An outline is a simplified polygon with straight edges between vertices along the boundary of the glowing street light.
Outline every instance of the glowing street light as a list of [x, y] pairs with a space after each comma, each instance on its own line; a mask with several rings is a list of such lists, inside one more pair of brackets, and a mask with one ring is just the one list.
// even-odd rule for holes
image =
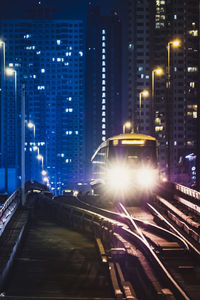
[[43, 168], [43, 159], [44, 159], [42, 155], [40, 154], [38, 154], [37, 157], [37, 159], [42, 161], [42, 170]]
[[149, 97], [149, 91], [148, 90], [144, 90], [140, 92], [139, 95], [139, 130], [140, 132], [141, 117], [141, 105], [142, 97], [147, 98], [145, 97]]
[[47, 175], [47, 171], [43, 170], [42, 170], [41, 174], [44, 176]]
[[155, 131], [154, 127], [155, 119], [155, 101], [154, 96], [155, 80], [155, 75], [157, 76], [161, 76], [165, 73], [164, 72], [163, 68], [159, 67], [157, 67], [152, 70], [152, 84], [151, 99], [152, 97], [151, 102], [152, 118], [152, 134], [154, 137], [154, 131]]
[[34, 140], [35, 142], [35, 124], [34, 123], [29, 121], [27, 124], [27, 127], [31, 129], [33, 129]]
[[129, 131], [132, 127], [132, 123], [128, 121], [129, 122], [126, 122], [123, 126], [123, 134], [126, 133], [126, 129], [129, 129]]
[[49, 183], [49, 181], [48, 177], [45, 177], [44, 176], [43, 181]]
[[174, 39], [176, 40], [169, 41], [167, 45], [168, 59], [167, 75], [167, 87], [170, 88], [170, 64], [171, 58], [170, 60], [171, 49], [171, 45], [173, 48], [177, 48], [181, 46], [181, 41], [178, 39]]
[[171, 54], [171, 47], [173, 48], [177, 48], [181, 46], [181, 42], [179, 39], [175, 39], [170, 41], [169, 41], [167, 45], [168, 64], [167, 69], [167, 81], [166, 86], [167, 90], [166, 97], [166, 104], [167, 108], [166, 119], [166, 124], [167, 144], [167, 154], [168, 174], [168, 179], [170, 182], [171, 172], [171, 129], [170, 124], [172, 120], [171, 119], [172, 114], [171, 113], [171, 97], [172, 99], [171, 90], [171, 74], [170, 70]]

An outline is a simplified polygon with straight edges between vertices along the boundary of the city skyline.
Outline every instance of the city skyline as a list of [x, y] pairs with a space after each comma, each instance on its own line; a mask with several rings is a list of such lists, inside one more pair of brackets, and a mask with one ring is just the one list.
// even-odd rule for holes
[[[122, 132], [123, 124], [127, 121], [131, 121], [135, 132], [156, 136], [158, 142], [160, 173], [169, 180], [191, 186], [197, 183], [200, 170], [197, 166], [199, 158], [198, 114], [199, 102], [198, 82], [199, 78], [199, 2], [195, 0], [190, 1], [186, 0], [177, 2], [161, 0], [153, 2], [149, 0], [103, 1], [56, 1], [45, 1], [20, 2], [10, 1], [5, 3], [0, 14], [2, 24], [6, 23], [9, 28], [5, 33], [5, 27], [1, 27], [1, 34], [2, 40], [6, 39], [6, 64], [11, 67], [20, 67], [19, 60], [14, 63], [15, 58], [23, 60], [23, 67], [30, 60], [22, 73], [17, 71], [17, 80], [22, 81], [23, 77], [36, 76], [31, 78], [37, 83], [37, 93], [34, 92], [29, 80], [26, 84], [26, 88], [30, 93], [26, 95], [26, 101], [30, 102], [26, 114], [27, 121], [35, 122], [31, 108], [37, 106], [38, 114], [42, 112], [50, 118], [52, 124], [57, 122], [54, 113], [58, 116], [59, 106], [63, 106], [60, 111], [60, 124], [56, 129], [56, 147], [52, 146], [55, 150], [52, 154], [54, 167], [60, 175], [53, 175], [55, 183], [53, 188], [57, 190], [57, 184], [67, 188], [67, 184], [71, 185], [69, 178], [74, 178], [74, 182], [88, 180], [90, 159], [91, 155], [102, 141], [111, 136]], [[62, 100], [55, 97], [56, 111], [42, 108], [42, 98], [36, 96], [38, 92], [46, 102], [53, 98], [53, 87], [57, 91], [65, 86], [69, 88], [75, 84], [75, 73], [80, 75], [76, 89], [82, 85], [81, 97], [77, 98], [77, 109], [81, 111], [82, 116], [75, 116], [72, 106], [67, 105], [63, 101], [72, 97], [66, 94]], [[55, 35], [48, 29], [49, 25], [57, 22], [61, 24], [67, 22], [82, 22], [82, 48], [78, 49], [77, 55], [82, 58], [82, 63], [77, 65], [73, 58], [75, 54], [74, 49], [69, 49], [70, 41], [67, 37], [71, 34], [70, 29], [60, 28], [55, 29]], [[71, 162], [66, 149], [62, 150], [62, 139], [57, 132], [65, 129], [65, 135], [71, 138], [74, 131], [78, 137], [81, 132], [81, 140], [72, 146], [70, 151], [79, 153], [73, 169], [76, 175], [63, 171], [61, 161], [65, 156], [65, 161]], [[49, 148], [43, 138], [49, 138], [46, 129], [47, 123], [41, 118], [34, 124], [38, 142], [46, 145], [41, 152], [44, 158], [42, 162], [47, 168], [53, 168], [47, 162]], [[18, 22], [22, 24], [39, 24], [37, 33], [41, 40], [32, 38], [35, 34], [23, 26], [19, 31], [12, 25]], [[8, 89], [10, 97], [14, 97], [13, 82], [11, 76], [4, 87], [5, 78], [1, 77], [3, 91]], [[72, 130], [66, 123], [75, 122], [67, 118], [62, 120], [62, 111], [67, 115], [73, 113], [78, 125]], [[71, 73], [66, 73], [67, 63], [72, 58]], [[32, 142], [30, 128], [26, 135], [28, 139], [26, 146]], [[49, 67], [53, 64], [66, 66], [60, 70]], [[92, 8], [99, 10], [92, 21], [91, 14]], [[7, 143], [10, 135], [3, 130]], [[46, 89], [49, 80], [51, 88], [49, 94]], [[45, 62], [40, 59], [46, 51]], [[3, 117], [4, 107], [2, 101], [1, 111]], [[74, 30], [74, 40], [79, 39]], [[1, 47], [1, 60], [3, 57], [3, 47]], [[9, 10], [12, 5], [17, 11]], [[55, 81], [55, 73], [60, 80]], [[18, 136], [20, 136], [20, 126], [18, 126]], [[41, 50], [39, 44], [36, 48], [35, 43], [41, 43]], [[32, 100], [27, 100], [32, 94]], [[177, 40], [177, 47], [173, 42]], [[43, 78], [46, 83], [42, 84]], [[13, 44], [9, 45], [12, 39]], [[63, 50], [62, 55], [59, 50]]]

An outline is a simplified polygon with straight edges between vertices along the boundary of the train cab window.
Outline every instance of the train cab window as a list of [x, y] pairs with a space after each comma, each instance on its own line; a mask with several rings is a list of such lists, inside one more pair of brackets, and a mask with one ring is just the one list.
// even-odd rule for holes
[[110, 161], [116, 160], [121, 160], [126, 161], [130, 164], [138, 165], [138, 166], [142, 164], [143, 163], [152, 165], [156, 167], [157, 163], [156, 144], [154, 141], [146, 141], [143, 145], [131, 144], [125, 144], [119, 143], [116, 146], [111, 143], [110, 144], [109, 150], [108, 157]]

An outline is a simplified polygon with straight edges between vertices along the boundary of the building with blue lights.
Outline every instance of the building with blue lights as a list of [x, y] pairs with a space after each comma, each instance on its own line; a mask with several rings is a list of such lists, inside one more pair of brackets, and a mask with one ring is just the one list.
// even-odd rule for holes
[[[86, 52], [86, 150], [86, 162], [89, 168], [91, 158], [98, 146], [109, 137], [116, 135], [122, 132], [122, 64], [121, 23], [118, 15], [115, 11], [112, 16], [102, 16], [100, 13], [100, 8], [95, 6], [89, 6], [88, 10], [87, 29]], [[88, 171], [88, 176], [90, 176]]]
[[[21, 127], [20, 123], [22, 104], [22, 84], [25, 84], [25, 128], [26, 175], [26, 179], [42, 180], [42, 170], [46, 171], [44, 180], [58, 193], [65, 188], [73, 187], [75, 183], [84, 180], [84, 164], [85, 148], [84, 144], [85, 130], [85, 97], [84, 76], [85, 64], [83, 23], [77, 20], [25, 19], [21, 20], [0, 20], [0, 35], [5, 44], [5, 65], [16, 70], [16, 88], [13, 76], [1, 77], [2, 94], [1, 109], [1, 170], [16, 172], [18, 182], [20, 178], [20, 153]], [[27, 125], [31, 122], [35, 125], [31, 129]], [[1, 63], [3, 58], [3, 53], [1, 49]]]

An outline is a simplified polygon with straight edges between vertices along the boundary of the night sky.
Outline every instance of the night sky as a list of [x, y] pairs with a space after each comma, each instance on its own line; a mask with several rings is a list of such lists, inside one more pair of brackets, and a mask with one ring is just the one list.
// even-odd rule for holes
[[51, 8], [56, 8], [57, 12], [54, 18], [73, 19], [85, 19], [87, 12], [87, 8], [90, 2], [93, 5], [97, 5], [101, 7], [101, 13], [105, 15], [111, 15], [113, 11], [118, 11], [118, 12], [122, 11], [126, 0], [67, 0], [26, 0], [8, 0], [4, 1], [1, 1], [0, 18], [12, 18], [19, 19], [24, 18], [27, 14], [27, 9], [33, 7], [39, 7], [39, 6]]

